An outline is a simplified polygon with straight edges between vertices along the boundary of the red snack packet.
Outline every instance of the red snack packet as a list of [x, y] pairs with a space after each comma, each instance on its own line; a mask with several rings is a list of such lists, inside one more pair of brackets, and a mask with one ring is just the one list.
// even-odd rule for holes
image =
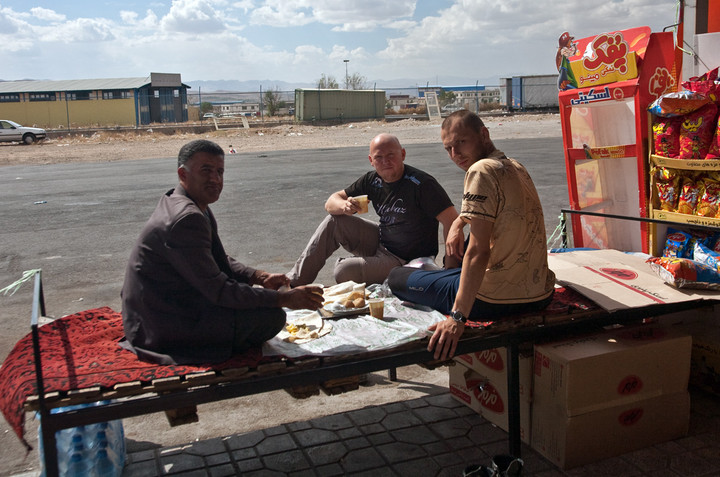
[[680, 127], [680, 136], [679, 140], [680, 150], [679, 157], [685, 159], [703, 159], [707, 156], [711, 141], [717, 125], [717, 106], [713, 103], [709, 103], [698, 110], [683, 117], [683, 121]]
[[651, 171], [655, 176], [655, 184], [657, 191], [657, 196], [661, 210], [673, 212], [676, 210], [679, 196], [679, 177], [676, 170], [662, 167], [656, 167]]
[[678, 213], [693, 215], [697, 206], [699, 191], [696, 181], [691, 178], [686, 176], [681, 179], [681, 184], [677, 210]]
[[715, 217], [717, 216], [720, 204], [720, 183], [717, 179], [717, 173], [703, 178], [699, 181], [700, 185], [700, 194], [696, 211], [696, 215], [707, 217]]
[[716, 67], [699, 77], [692, 77], [687, 81], [682, 83], [683, 88], [689, 91], [700, 93], [707, 96], [712, 101], [716, 102], [720, 101], [720, 85], [715, 82], [718, 79], [720, 67]]
[[718, 121], [715, 128], [715, 132], [710, 145], [706, 159], [716, 159], [720, 158], [720, 121]]
[[678, 157], [680, 149], [680, 127], [683, 119], [676, 117], [664, 118], [655, 116], [652, 128], [655, 154], [663, 157], [674, 158]]

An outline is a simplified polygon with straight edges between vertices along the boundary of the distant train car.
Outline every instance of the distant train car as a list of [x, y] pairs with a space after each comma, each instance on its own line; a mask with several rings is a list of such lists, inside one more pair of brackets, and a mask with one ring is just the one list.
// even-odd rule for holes
[[559, 107], [557, 81], [557, 74], [551, 75], [542, 75], [514, 76], [510, 78], [501, 78], [501, 102], [505, 105], [508, 110], [520, 110], [524, 111], [545, 110], [551, 110], [558, 111]]

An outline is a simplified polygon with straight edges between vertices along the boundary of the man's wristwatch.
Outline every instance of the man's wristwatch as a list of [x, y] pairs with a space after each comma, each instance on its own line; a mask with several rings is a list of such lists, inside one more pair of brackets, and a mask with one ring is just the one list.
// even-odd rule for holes
[[467, 321], [467, 319], [459, 310], [455, 310], [451, 312], [451, 317], [454, 321], [465, 324]]

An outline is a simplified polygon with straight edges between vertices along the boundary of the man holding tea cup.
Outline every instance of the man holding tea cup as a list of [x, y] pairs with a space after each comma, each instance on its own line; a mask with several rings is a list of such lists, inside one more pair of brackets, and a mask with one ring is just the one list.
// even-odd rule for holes
[[[318, 227], [291, 271], [287, 274], [293, 287], [313, 282], [329, 257], [341, 246], [354, 256], [337, 260], [334, 269], [334, 276], [337, 284], [351, 280], [360, 283], [382, 283], [392, 268], [403, 265], [417, 257], [435, 257], [438, 252], [438, 223], [442, 223], [444, 238], [458, 214], [446, 192], [431, 175], [404, 163], [406, 152], [396, 136], [384, 133], [376, 136], [370, 143], [369, 160], [373, 168], [345, 189], [333, 193], [326, 202], [325, 209], [329, 214]], [[363, 200], [369, 200], [380, 219], [378, 223], [356, 216], [363, 211]]]

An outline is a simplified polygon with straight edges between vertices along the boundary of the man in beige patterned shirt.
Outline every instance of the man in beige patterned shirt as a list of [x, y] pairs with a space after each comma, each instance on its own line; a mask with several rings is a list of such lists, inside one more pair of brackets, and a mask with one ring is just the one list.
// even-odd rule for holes
[[[445, 320], [429, 328], [434, 332], [427, 349], [435, 352], [436, 360], [452, 357], [467, 320], [480, 321], [498, 320], [506, 315], [544, 309], [552, 299], [555, 278], [547, 263], [546, 236], [542, 209], [537, 192], [531, 178], [523, 166], [496, 149], [483, 122], [477, 115], [462, 109], [448, 116], [442, 124], [441, 140], [452, 161], [466, 172], [461, 213], [453, 224], [447, 239], [445, 270], [427, 271], [400, 266], [390, 273], [389, 283], [394, 294], [404, 300], [429, 306], [450, 316]], [[467, 245], [464, 240], [463, 229], [468, 223], [470, 227]], [[460, 261], [460, 268], [447, 268]]]

